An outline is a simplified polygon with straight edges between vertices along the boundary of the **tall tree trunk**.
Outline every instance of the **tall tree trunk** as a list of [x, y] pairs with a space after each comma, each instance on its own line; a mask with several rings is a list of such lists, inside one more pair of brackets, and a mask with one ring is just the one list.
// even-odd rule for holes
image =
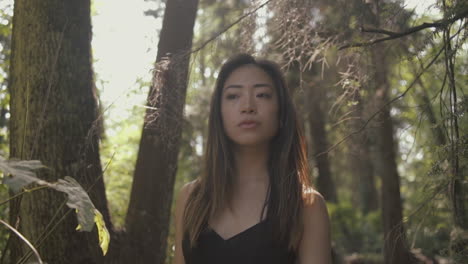
[[[376, 173], [381, 176], [381, 190], [382, 214], [384, 229], [384, 255], [385, 263], [399, 263], [403, 264], [408, 263], [413, 263], [410, 252], [408, 251], [402, 213], [402, 204], [400, 194], [400, 177], [397, 170], [395, 146], [393, 135], [394, 132], [392, 119], [390, 115], [390, 105], [383, 108], [379, 116], [378, 122], [375, 133], [376, 147]], [[385, 47], [382, 43], [371, 48], [371, 55], [373, 72], [374, 101], [376, 109], [381, 109], [388, 100], [387, 96], [389, 88], [389, 84], [387, 79], [388, 69], [388, 63], [385, 56]]]
[[[126, 226], [130, 259], [128, 263], [164, 263], [165, 259], [170, 214], [180, 141], [183, 112], [186, 94], [189, 60], [193, 34], [193, 30], [198, 4], [198, 0], [183, 1], [179, 0], [167, 0], [163, 26], [160, 36], [155, 72], [147, 103], [150, 108], [146, 111], [145, 123], [140, 143], [126, 222]], [[163, 59], [168, 53], [173, 54]]]
[[[381, 203], [384, 234], [384, 259], [387, 264], [398, 263], [402, 264], [409, 263], [415, 263], [407, 246], [406, 235], [403, 223], [403, 214], [402, 203], [400, 193], [400, 177], [397, 170], [396, 155], [396, 148], [394, 137], [393, 121], [390, 115], [390, 106], [383, 107], [388, 100], [389, 86], [388, 78], [390, 61], [387, 56], [388, 52], [386, 50], [387, 46], [383, 43], [379, 43], [370, 48], [371, 63], [369, 73], [371, 79], [370, 84], [370, 88], [374, 98], [373, 103], [375, 107], [374, 111], [381, 110], [379, 117], [375, 122], [376, 127], [374, 136], [375, 144], [375, 168], [376, 174], [381, 176]], [[376, 28], [380, 28], [380, 15], [381, 7], [385, 3], [378, 0], [368, 1], [369, 12], [366, 23], [371, 25]]]
[[318, 176], [316, 182], [317, 189], [318, 189], [327, 201], [333, 202], [337, 202], [337, 198], [335, 185], [331, 176], [330, 164], [327, 151], [329, 146], [326, 135], [324, 115], [321, 103], [324, 98], [323, 93], [321, 93], [321, 84], [317, 84], [312, 87], [308, 87], [308, 96], [309, 100], [308, 107], [308, 119], [313, 147], [313, 151], [318, 172]]
[[[98, 110], [91, 63], [91, 35], [90, 1], [54, 0], [31, 1], [27, 0], [16, 0], [14, 7], [12, 46], [9, 89], [11, 95], [10, 158], [39, 160], [48, 167], [38, 173], [38, 177], [52, 182], [65, 176], [72, 176], [88, 190], [93, 201], [109, 223], [98, 145], [99, 135], [102, 128], [97, 121]], [[19, 230], [38, 248], [43, 260], [49, 263], [102, 263], [102, 257], [97, 240], [97, 233], [83, 233], [76, 231], [77, 224], [74, 212], [64, 207], [65, 196], [49, 190], [41, 190], [25, 194], [11, 203], [10, 220], [13, 225], [19, 225]], [[26, 248], [19, 240], [13, 239], [10, 257], [10, 263], [16, 263], [27, 252]]]
[[[378, 195], [375, 183], [374, 169], [371, 161], [370, 144], [370, 140], [367, 134], [367, 131], [364, 131], [359, 134], [352, 136], [349, 141], [350, 150], [349, 157], [349, 163], [353, 177], [353, 178], [357, 180], [357, 190], [359, 198], [359, 204], [363, 213], [365, 214], [378, 209]], [[351, 114], [352, 121], [351, 123], [352, 131], [357, 131], [363, 126], [365, 117], [364, 116], [363, 101], [358, 91], [354, 100], [358, 103], [351, 107], [352, 115]]]

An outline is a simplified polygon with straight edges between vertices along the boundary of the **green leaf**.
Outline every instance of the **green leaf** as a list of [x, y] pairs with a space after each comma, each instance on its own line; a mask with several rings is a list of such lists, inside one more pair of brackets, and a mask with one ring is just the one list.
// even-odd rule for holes
[[70, 208], [75, 209], [77, 216], [78, 223], [77, 230], [91, 232], [95, 223], [97, 227], [99, 238], [99, 243], [104, 255], [107, 253], [108, 247], [110, 240], [110, 236], [105, 224], [102, 214], [95, 208], [87, 193], [79, 183], [73, 178], [66, 175], [64, 179], [60, 179], [54, 184], [38, 179], [34, 171], [35, 170], [44, 167], [40, 161], [34, 160], [29, 161], [19, 160], [6, 160], [0, 156], [0, 169], [5, 175], [3, 178], [3, 183], [5, 184], [15, 192], [19, 191], [25, 186], [32, 183], [36, 183], [41, 185], [45, 185], [53, 189], [67, 194], [68, 199], [66, 204]]
[[76, 180], [66, 175], [64, 179], [59, 179], [57, 183], [53, 184], [50, 184], [50, 187], [58, 191], [66, 193], [68, 196], [67, 206], [76, 210], [77, 217], [79, 226], [78, 225], [77, 230], [90, 232], [94, 226], [95, 208], [91, 200], [86, 192], [82, 187]]
[[94, 219], [98, 230], [99, 242], [101, 248], [103, 252], [103, 255], [107, 255], [106, 254], [108, 250], [108, 246], [110, 241], [110, 236], [105, 224], [102, 214], [98, 211], [98, 210], [94, 209], [95, 215]]
[[34, 170], [44, 167], [40, 161], [36, 160], [7, 160], [0, 156], [0, 169], [4, 174], [3, 178], [2, 183], [7, 185], [13, 192], [19, 192], [23, 187], [32, 183], [37, 183], [41, 185], [47, 185], [48, 183], [37, 178], [36, 174]]
[[110, 240], [110, 236], [105, 224], [102, 214], [95, 208], [87, 193], [77, 181], [71, 177], [65, 175], [65, 179], [59, 179], [57, 183], [49, 185], [50, 187], [58, 191], [66, 193], [68, 196], [67, 206], [75, 210], [77, 215], [78, 223], [77, 230], [91, 232], [95, 223], [97, 226], [100, 246], [104, 255], [106, 255]]

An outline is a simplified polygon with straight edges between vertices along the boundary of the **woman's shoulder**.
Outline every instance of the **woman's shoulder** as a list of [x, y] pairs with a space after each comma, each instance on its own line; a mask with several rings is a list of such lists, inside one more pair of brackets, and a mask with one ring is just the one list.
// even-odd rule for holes
[[182, 220], [187, 201], [190, 195], [195, 187], [198, 183], [198, 179], [197, 179], [190, 182], [184, 184], [180, 190], [177, 196], [176, 203], [176, 215], [175, 215], [177, 220], [180, 221]]
[[179, 192], [178, 199], [180, 202], [181, 200], [184, 205], [187, 199], [193, 191], [196, 186], [197, 186], [199, 182], [199, 178], [184, 184], [181, 188]]
[[328, 214], [326, 206], [325, 200], [321, 194], [316, 190], [311, 187], [306, 187], [303, 189], [303, 193], [304, 209], [305, 217], [307, 218], [311, 216], [310, 214], [314, 214], [316, 216], [318, 214], [322, 216], [326, 215], [328, 219]]
[[183, 238], [184, 212], [186, 205], [188, 199], [194, 188], [197, 184], [198, 180], [194, 180], [183, 185], [179, 192], [177, 196], [175, 218], [176, 240], [175, 263], [185, 263], [184, 260], [182, 251], [183, 249], [182, 242]]
[[325, 201], [322, 195], [312, 188], [304, 189], [303, 195], [304, 199], [303, 218], [304, 228], [298, 254], [298, 263], [330, 263], [330, 222]]

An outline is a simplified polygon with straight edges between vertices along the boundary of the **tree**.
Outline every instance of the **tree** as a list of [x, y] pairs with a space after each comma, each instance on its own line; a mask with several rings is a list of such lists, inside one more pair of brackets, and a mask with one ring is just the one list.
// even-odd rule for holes
[[[359, 204], [363, 213], [365, 214], [378, 209], [378, 196], [375, 184], [375, 179], [373, 166], [372, 162], [369, 162], [371, 159], [370, 139], [366, 132], [362, 132], [362, 134], [353, 136], [349, 139], [349, 143], [350, 148], [349, 153], [349, 163], [352, 171], [353, 177], [358, 182]], [[351, 128], [355, 131], [362, 127], [365, 121], [364, 108], [364, 103], [360, 94], [364, 91], [357, 90], [354, 95], [351, 102], [352, 106], [350, 110]]]
[[[10, 90], [12, 96], [11, 141], [11, 157], [22, 159], [39, 159], [51, 169], [42, 171], [38, 177], [50, 181], [54, 181], [66, 175], [72, 175], [88, 190], [97, 208], [103, 212], [108, 226], [112, 226], [106, 207], [106, 201], [99, 158], [98, 143], [101, 127], [91, 64], [90, 41], [91, 34], [90, 11], [90, 2], [54, 1], [35, 3], [20, 0], [15, 3]], [[198, 1], [191, 1], [189, 5], [174, 1], [167, 1], [153, 84], [148, 99], [148, 109], [136, 169], [133, 189], [125, 231], [113, 230], [110, 254], [105, 261], [112, 263], [127, 263], [129, 259], [139, 263], [164, 262], [168, 224], [181, 130], [181, 123], [184, 104], [193, 27]], [[44, 260], [53, 263], [103, 263], [104, 259], [98, 247], [96, 234], [75, 233], [77, 223], [63, 207], [63, 197], [41, 189], [12, 202], [11, 223], [19, 223], [19, 229], [39, 248]], [[18, 241], [14, 241], [11, 252], [11, 260], [17, 262], [25, 253]]]
[[[14, 7], [11, 60], [9, 80], [9, 91], [11, 96], [10, 157], [20, 159], [33, 159], [42, 161], [47, 167], [38, 174], [40, 178], [53, 182], [67, 175], [75, 178], [89, 193], [95, 205], [103, 214], [108, 224], [109, 220], [104, 192], [98, 142], [100, 133], [99, 115], [91, 61], [91, 35], [90, 1], [52, 0], [39, 1], [17, 0]], [[102, 263], [103, 258], [98, 245], [96, 233], [82, 233], [76, 231], [77, 223], [75, 217], [64, 206], [64, 196], [49, 190], [40, 190], [22, 195], [11, 202], [10, 222], [35, 244], [44, 260], [50, 263]], [[11, 263], [25, 262], [26, 250], [14, 236], [9, 236], [12, 241], [10, 259]]]
[[169, 223], [174, 184], [181, 138], [183, 114], [187, 86], [188, 68], [192, 43], [193, 29], [198, 4], [198, 0], [187, 1], [167, 0], [160, 38], [153, 81], [147, 100], [148, 109], [146, 113], [145, 122], [140, 143], [126, 223], [127, 237], [127, 245], [129, 249], [128, 260], [138, 263], [164, 263], [166, 253], [167, 237], [169, 230]]
[[375, 166], [376, 172], [381, 178], [381, 199], [382, 215], [384, 230], [384, 255], [385, 263], [413, 263], [406, 240], [406, 236], [403, 224], [403, 212], [400, 191], [400, 176], [397, 170], [396, 155], [396, 149], [394, 141], [394, 131], [392, 119], [390, 115], [390, 108], [384, 106], [389, 92], [389, 84], [387, 79], [388, 71], [386, 67], [388, 62], [385, 55], [381, 50], [385, 48], [382, 44], [372, 48], [371, 54], [372, 62], [371, 67], [375, 69], [371, 75], [373, 80], [371, 86], [372, 86], [376, 109], [381, 108], [380, 118], [376, 121], [380, 124], [376, 127], [374, 136], [376, 143], [376, 147]]
[[275, 43], [274, 48], [267, 53], [277, 52], [281, 54], [283, 66], [288, 69], [288, 74], [293, 84], [291, 88], [300, 97], [297, 101], [300, 107], [299, 113], [302, 117], [310, 142], [314, 164], [318, 172], [317, 176], [313, 182], [317, 189], [327, 201], [336, 203], [338, 199], [328, 152], [329, 145], [328, 132], [326, 126], [328, 121], [325, 114], [326, 110], [328, 89], [330, 82], [325, 81], [322, 74], [324, 65], [317, 57], [323, 55], [321, 51], [323, 45], [316, 46], [313, 38], [318, 29], [317, 20], [312, 14], [323, 7], [326, 3], [298, 0], [292, 1], [279, 1], [273, 4], [272, 11], [276, 14], [269, 26]]
[[[79, 246], [78, 254], [84, 254], [88, 248], [97, 258], [82, 259], [101, 263], [160, 262], [167, 251], [166, 263], [170, 263], [172, 236], [167, 231], [176, 167], [177, 171], [176, 188], [199, 174], [202, 149], [206, 127], [207, 96], [223, 59], [238, 51], [258, 51], [259, 43], [265, 46], [259, 53], [290, 66], [288, 77], [301, 82], [296, 94], [303, 102], [303, 119], [308, 137], [314, 139], [313, 132], [323, 132], [316, 139], [325, 139], [318, 156], [328, 155], [328, 161], [322, 164], [332, 172], [340, 198], [338, 202], [329, 204], [336, 253], [341, 254], [357, 252], [363, 260], [382, 256], [368, 255], [385, 250], [385, 260], [410, 257], [403, 236], [410, 238], [413, 247], [422, 249], [426, 255], [450, 255], [455, 261], [464, 259], [466, 240], [466, 189], [463, 185], [467, 164], [466, 107], [468, 101], [464, 91], [463, 74], [467, 70], [466, 49], [466, 2], [437, 0], [443, 19], [428, 22], [428, 17], [419, 18], [393, 1], [352, 0], [312, 1], [307, 0], [269, 1], [270, 12], [258, 13], [242, 0], [228, 1], [210, 0], [201, 2], [195, 35], [196, 54], [191, 62], [193, 68], [185, 119], [181, 115], [185, 98], [186, 72], [190, 46], [176, 50], [160, 46], [143, 134], [127, 222], [124, 230], [112, 230], [111, 249], [103, 261], [94, 237], [75, 232], [76, 221], [62, 210], [57, 217], [47, 216], [54, 227], [44, 242], [32, 239], [41, 250], [47, 248], [55, 233], [63, 233], [60, 237]], [[16, 141], [27, 139], [25, 146], [42, 155], [16, 151], [17, 158], [45, 159], [49, 169], [43, 170], [39, 176], [51, 181], [70, 172], [55, 165], [59, 160], [48, 156], [59, 151], [49, 146], [72, 142], [68, 137], [78, 138], [76, 131], [64, 133], [71, 115], [83, 110], [70, 110], [70, 89], [85, 78], [62, 81], [76, 64], [68, 65], [70, 55], [64, 56], [67, 34], [61, 34], [72, 25], [70, 21], [57, 30], [43, 30], [30, 36], [16, 38], [16, 50], [41, 50], [44, 63], [39, 66], [38, 51], [29, 52], [33, 57], [16, 61], [16, 69], [26, 69], [27, 73], [16, 72], [16, 79], [27, 80], [16, 85], [14, 123]], [[12, 216], [22, 213], [20, 225], [26, 233], [47, 221], [34, 222], [26, 216], [24, 205], [32, 207], [44, 200], [39, 194], [46, 193], [50, 201], [64, 198], [41, 190], [26, 194], [20, 206], [12, 206]], [[372, 183], [376, 175], [376, 185], [382, 187], [382, 197], [385, 201], [383, 212], [365, 213], [377, 203], [375, 188]], [[24, 253], [18, 241], [11, 241], [12, 256], [21, 257]], [[189, 30], [179, 30], [177, 34], [166, 34], [173, 29], [173, 20], [164, 21], [167, 31], [161, 35], [173, 37]], [[31, 126], [42, 132], [46, 127], [51, 134], [38, 133], [36, 142], [31, 136]], [[96, 135], [98, 126], [82, 127], [90, 135]], [[34, 36], [46, 36], [43, 47], [36, 44]], [[56, 14], [51, 11], [43, 20], [56, 21]], [[27, 120], [17, 116], [28, 105]], [[381, 221], [385, 223], [386, 237], [382, 239]], [[310, 101], [308, 91], [318, 86], [324, 90], [314, 90]], [[97, 116], [89, 118], [80, 116], [81, 121], [97, 120]], [[1, 112], [0, 125], [9, 118]], [[42, 68], [41, 74], [31, 74], [33, 69]], [[62, 225], [74, 227], [64, 233]], [[30, 124], [24, 132], [18, 126]], [[95, 147], [94, 141], [88, 141], [87, 147]], [[369, 10], [380, 5], [381, 12]], [[162, 14], [165, 4], [155, 13]], [[24, 40], [32, 43], [31, 47], [26, 47]], [[8, 55], [8, 50], [4, 48], [0, 53]], [[362, 211], [356, 209], [359, 199]], [[36, 33], [36, 20], [31, 28]], [[264, 36], [257, 36], [262, 30], [266, 32]], [[403, 214], [408, 221], [402, 225]], [[23, 7], [26, 1], [17, 0]], [[318, 187], [326, 195], [325, 187]], [[160, 152], [169, 154], [161, 158]], [[63, 203], [53, 201], [52, 206]], [[176, 44], [189, 41], [185, 38]], [[52, 136], [60, 133], [60, 139]], [[164, 251], [166, 241], [170, 244]]]
[[[384, 257], [385, 263], [413, 263], [414, 261], [408, 247], [406, 239], [406, 235], [403, 223], [403, 212], [400, 191], [400, 176], [397, 169], [397, 160], [396, 147], [394, 139], [394, 127], [392, 119], [390, 115], [390, 106], [384, 105], [388, 100], [390, 85], [388, 80], [389, 72], [389, 66], [392, 62], [384, 51], [390, 48], [383, 43], [380, 43], [370, 48], [370, 65], [368, 66], [369, 84], [369, 90], [373, 97], [372, 103], [374, 107], [373, 111], [380, 111], [379, 118], [375, 121], [376, 125], [375, 132], [372, 137], [375, 139], [375, 150], [374, 167], [381, 180], [381, 199], [382, 215], [384, 234]], [[362, 7], [369, 16], [362, 22], [378, 28], [380, 24], [383, 3], [376, 1], [372, 1], [371, 3]]]
[[313, 145], [312, 148], [314, 151], [315, 162], [318, 169], [318, 176], [316, 180], [316, 185], [318, 189], [327, 201], [336, 203], [338, 199], [336, 192], [335, 185], [333, 180], [327, 151], [329, 147], [328, 141], [326, 136], [325, 121], [325, 116], [321, 102], [325, 96], [324, 97], [325, 91], [323, 83], [318, 82], [307, 88], [308, 96], [308, 121], [310, 128], [311, 137]]
[[[448, 169], [442, 169], [448, 178], [441, 186], [448, 186], [449, 199], [452, 204], [451, 210], [455, 226], [464, 229], [467, 223], [466, 202], [464, 198], [465, 191], [460, 182], [463, 178], [462, 169], [460, 165], [461, 160], [460, 149], [463, 149], [464, 140], [460, 135], [458, 106], [463, 100], [457, 99], [455, 56], [456, 52], [454, 47], [459, 50], [461, 46], [459, 41], [463, 42], [467, 39], [452, 40], [462, 32], [464, 22], [463, 18], [468, 14], [468, 6], [463, 2], [437, 1], [444, 14], [444, 18], [430, 23], [426, 22], [418, 26], [405, 27], [399, 33], [381, 28], [382, 14], [389, 9], [390, 2], [367, 1], [372, 10], [369, 17], [371, 19], [364, 22], [361, 31], [367, 33], [382, 34], [387, 35], [369, 41], [347, 44], [340, 48], [371, 46], [370, 55], [374, 72], [372, 76], [376, 82], [375, 98], [377, 112], [372, 117], [380, 117], [381, 125], [377, 130], [377, 148], [379, 163], [376, 167], [386, 164], [380, 168], [382, 173], [382, 200], [384, 226], [386, 235], [385, 256], [387, 262], [392, 257], [401, 261], [411, 261], [404, 247], [404, 229], [398, 206], [397, 196], [400, 183], [397, 180], [396, 162], [391, 160], [395, 160], [396, 144], [391, 144], [389, 132], [393, 127], [389, 111], [391, 104], [404, 97], [417, 83], [422, 87], [421, 76], [438, 61], [438, 57], [444, 52], [445, 76], [439, 91], [441, 105], [447, 104], [447, 114], [442, 123], [445, 131], [440, 130], [439, 124], [434, 126], [435, 119], [428, 108], [432, 103], [422, 96], [428, 117], [430, 123], [431, 121], [437, 143], [444, 142], [441, 132], [450, 135], [449, 145], [443, 147], [448, 150], [442, 159], [446, 162]], [[388, 47], [384, 42], [416, 34], [416, 33], [429, 28], [435, 28], [437, 32], [443, 32], [442, 46], [435, 55], [431, 54], [430, 62], [422, 67], [419, 73], [415, 75], [414, 79], [402, 93], [393, 99], [388, 99], [389, 87], [387, 68], [389, 64]], [[450, 249], [452, 257], [458, 258], [463, 252], [461, 245], [466, 244], [466, 239], [454, 239], [453, 243], [458, 245]], [[450, 29], [461, 19], [459, 30], [454, 32]], [[404, 24], [406, 19], [397, 20], [393, 18], [394, 23]], [[440, 186], [431, 195], [433, 199], [440, 190]], [[452, 238], [457, 236], [461, 233], [454, 230]], [[440, 170], [440, 160], [434, 167]], [[449, 88], [443, 93], [446, 83]], [[426, 44], [434, 42], [426, 40]], [[394, 198], [389, 195], [392, 191]], [[392, 230], [396, 234], [391, 234]], [[397, 239], [401, 239], [399, 243]]]

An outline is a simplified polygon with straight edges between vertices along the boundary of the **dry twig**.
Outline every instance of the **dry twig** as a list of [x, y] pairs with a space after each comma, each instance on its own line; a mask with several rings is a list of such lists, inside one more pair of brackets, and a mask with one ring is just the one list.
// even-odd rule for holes
[[460, 19], [465, 19], [468, 15], [468, 8], [455, 15], [454, 17], [446, 19], [442, 19], [431, 23], [424, 23], [418, 26], [412, 27], [404, 31], [400, 32], [393, 32], [382, 29], [368, 28], [361, 28], [361, 32], [372, 33], [376, 33], [388, 35], [388, 37], [381, 38], [377, 39], [367, 42], [362, 42], [346, 44], [340, 47], [339, 46], [339, 50], [355, 47], [364, 47], [369, 46], [385, 41], [400, 38], [409, 35], [427, 28], [441, 28], [446, 26]]

